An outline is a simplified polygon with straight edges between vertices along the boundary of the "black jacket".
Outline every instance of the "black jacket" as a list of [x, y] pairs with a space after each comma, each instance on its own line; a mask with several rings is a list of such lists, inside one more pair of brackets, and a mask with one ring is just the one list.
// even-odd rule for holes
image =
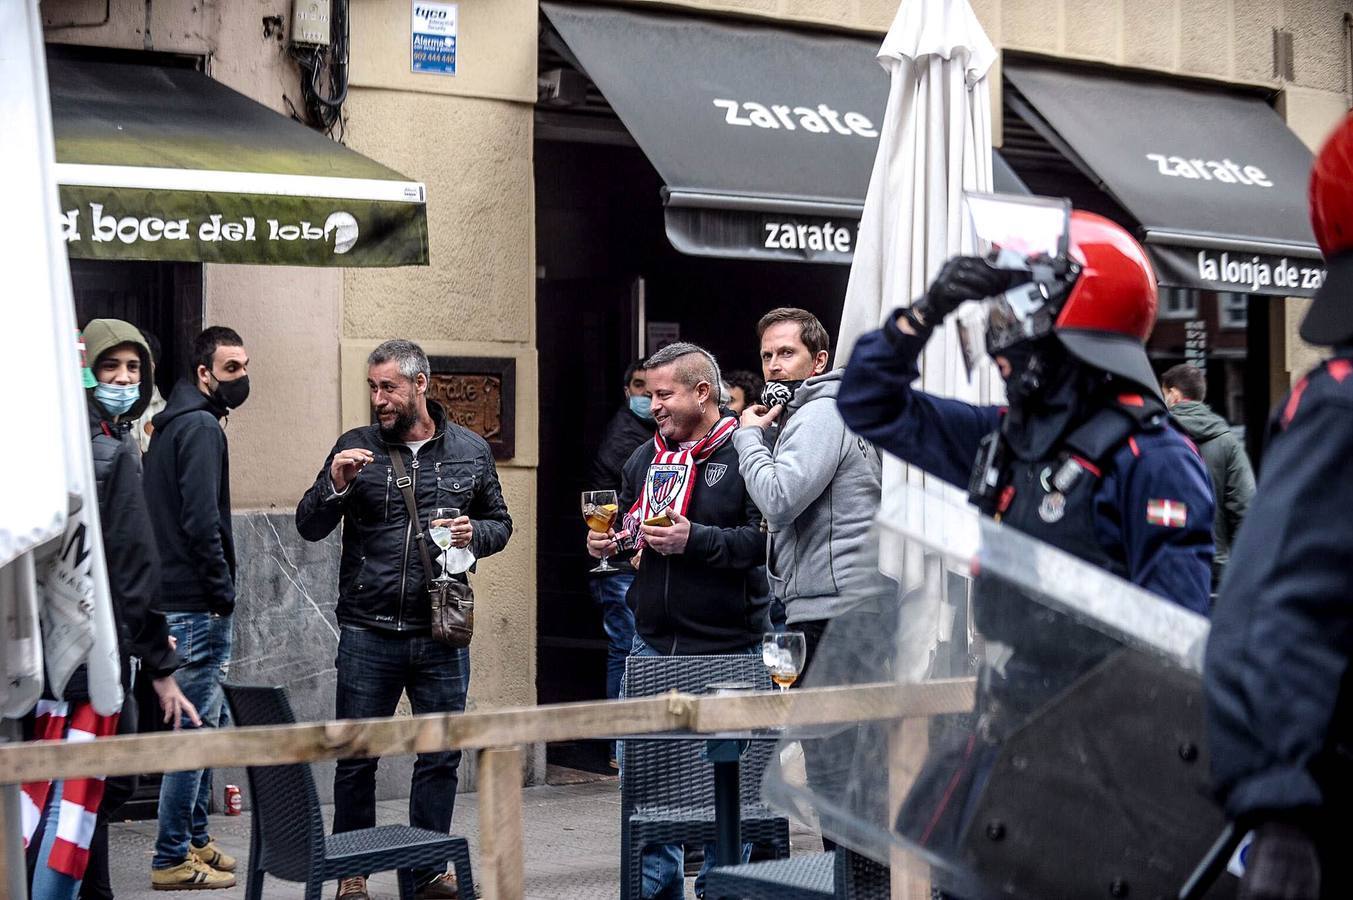
[[[427, 406], [435, 424], [434, 437], [422, 447], [416, 460], [403, 444], [387, 445], [375, 425], [349, 430], [337, 440], [312, 486], [297, 505], [296, 524], [299, 534], [308, 541], [321, 541], [343, 522], [337, 615], [339, 622], [398, 632], [425, 632], [430, 628], [428, 598], [424, 586], [427, 578], [389, 455], [398, 452], [412, 481], [422, 529], [426, 529], [431, 511], [438, 507], [456, 507], [474, 523], [474, 537], [469, 548], [479, 560], [504, 549], [513, 530], [490, 447], [480, 436], [448, 421], [440, 405], [430, 401]], [[362, 470], [341, 496], [335, 496], [329, 472], [334, 455], [352, 447], [371, 451], [375, 459]], [[438, 549], [429, 540], [427, 546], [435, 568]]]
[[1344, 351], [1299, 382], [1271, 419], [1257, 492], [1237, 539], [1213, 618], [1205, 658], [1204, 677], [1212, 769], [1217, 791], [1229, 815], [1246, 823], [1269, 816], [1299, 817], [1320, 811], [1342, 814], [1353, 800], [1353, 566], [1353, 479], [1348, 476], [1353, 453], [1353, 353]]
[[236, 562], [232, 528], [227, 438], [220, 422], [227, 412], [185, 379], [177, 382], [164, 409], [152, 419], [154, 429], [150, 446], [144, 460], [144, 488], [162, 564], [160, 595], [157, 608], [164, 611], [230, 613], [234, 610]]
[[[168, 644], [169, 632], [163, 615], [151, 609], [159, 589], [160, 567], [149, 516], [141, 485], [141, 454], [127, 431], [131, 423], [113, 424], [105, 421], [90, 403], [91, 446], [104, 553], [115, 622], [118, 629], [124, 688], [130, 686], [129, 656], [138, 656], [151, 679], [171, 674], [179, 665], [178, 657]], [[67, 701], [89, 700], [86, 666], [80, 666], [72, 675], [63, 694]]]
[[637, 447], [653, 438], [656, 428], [655, 421], [637, 416], [626, 405], [617, 410], [605, 429], [597, 454], [589, 471], [587, 490], [621, 490], [623, 466]]
[[[668, 556], [645, 549], [627, 600], [635, 612], [636, 632], [649, 644], [664, 654], [694, 655], [736, 652], [758, 642], [767, 628], [765, 586], [758, 581], [757, 568], [765, 564], [766, 540], [760, 529], [761, 514], [749, 496], [738, 469], [738, 452], [730, 439], [695, 470], [695, 481], [686, 517], [691, 520], [691, 534], [684, 553]], [[654, 443], [648, 440], [634, 451], [624, 466], [620, 510], [629, 511], [638, 496], [655, 453]]]

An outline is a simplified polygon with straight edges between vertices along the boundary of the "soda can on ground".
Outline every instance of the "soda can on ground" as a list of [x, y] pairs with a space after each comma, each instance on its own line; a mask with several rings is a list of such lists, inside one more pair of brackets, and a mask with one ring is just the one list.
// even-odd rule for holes
[[225, 814], [233, 816], [241, 815], [242, 811], [242, 798], [240, 790], [237, 785], [227, 784], [224, 790], [224, 798]]

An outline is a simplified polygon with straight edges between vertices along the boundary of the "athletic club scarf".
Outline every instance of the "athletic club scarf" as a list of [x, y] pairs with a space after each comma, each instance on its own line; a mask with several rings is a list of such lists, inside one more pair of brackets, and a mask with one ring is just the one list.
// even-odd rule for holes
[[655, 456], [647, 471], [642, 489], [637, 500], [625, 517], [625, 529], [635, 537], [637, 547], [642, 548], [645, 544], [640, 527], [644, 521], [672, 510], [684, 516], [688, 509], [694, 489], [696, 467], [702, 464], [729, 439], [738, 426], [737, 418], [731, 417], [721, 418], [704, 438], [685, 450], [668, 450], [660, 432], [654, 435]]
[[[48, 861], [49, 868], [78, 880], [82, 879], [88, 862], [89, 848], [98, 810], [104, 794], [104, 778], [69, 779], [63, 783], [55, 836]], [[90, 703], [83, 702], [72, 705], [65, 702], [41, 700], [36, 707], [33, 740], [84, 742], [113, 735], [116, 731], [119, 714], [104, 716], [97, 714]], [[38, 831], [52, 788], [52, 782], [33, 782], [22, 784], [21, 803], [24, 846], [28, 847]]]

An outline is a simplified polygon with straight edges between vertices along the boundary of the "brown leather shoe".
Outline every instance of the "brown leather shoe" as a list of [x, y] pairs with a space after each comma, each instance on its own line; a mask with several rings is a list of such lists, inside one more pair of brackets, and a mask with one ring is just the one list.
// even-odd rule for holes
[[367, 878], [362, 876], [352, 876], [340, 880], [336, 900], [371, 900], [367, 887]]
[[459, 900], [460, 896], [456, 879], [453, 873], [443, 873], [427, 884], [420, 887], [415, 891], [415, 900]]

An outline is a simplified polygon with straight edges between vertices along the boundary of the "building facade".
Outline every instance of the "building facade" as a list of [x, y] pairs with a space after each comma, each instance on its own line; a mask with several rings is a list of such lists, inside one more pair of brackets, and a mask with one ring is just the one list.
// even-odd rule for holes
[[[229, 425], [242, 578], [235, 675], [289, 683], [308, 718], [332, 714], [336, 546], [301, 543], [292, 526], [293, 506], [314, 478], [336, 434], [369, 420], [364, 357], [379, 341], [397, 336], [418, 340], [433, 357], [478, 360], [516, 374], [502, 410], [513, 439], [497, 466], [517, 529], [506, 551], [481, 565], [470, 704], [483, 708], [602, 696], [603, 654], [599, 616], [587, 600], [577, 491], [604, 421], [619, 403], [624, 362], [676, 334], [714, 345], [728, 368], [756, 368], [753, 322], [766, 309], [789, 302], [815, 309], [829, 323], [838, 322], [847, 269], [839, 260], [804, 264], [696, 256], [674, 250], [671, 191], [615, 110], [592, 60], [579, 60], [562, 24], [573, 4], [560, 0], [560, 14], [533, 0], [458, 0], [454, 74], [413, 70], [413, 0], [356, 0], [350, 4], [350, 62], [343, 137], [348, 147], [427, 186], [428, 265], [394, 269], [206, 264], [180, 273], [199, 323], [232, 325], [246, 338], [254, 395]], [[1353, 0], [972, 0], [988, 36], [1007, 55], [1156, 79], [1177, 79], [1264, 97], [1305, 145], [1313, 149], [1350, 106], [1349, 33]], [[288, 50], [293, 9], [289, 0], [43, 0], [48, 44], [67, 54], [115, 54], [119, 63], [181, 55], [221, 83], [284, 116], [301, 105], [300, 70]], [[1271, 404], [1314, 358], [1295, 336], [1306, 303], [1278, 298], [1246, 306], [1218, 293], [1173, 301], [1160, 327], [1162, 360], [1190, 347], [1185, 323], [1203, 322], [1220, 367], [1242, 366], [1264, 340], [1262, 369], [1246, 383], [1251, 406]], [[856, 40], [865, 56], [896, 14], [896, 0], [735, 0], [655, 3], [633, 0], [598, 8], [826, 42]], [[117, 263], [85, 273], [92, 291], [135, 293], [144, 273]], [[1003, 77], [991, 74], [994, 144], [1003, 145]], [[1213, 403], [1236, 421], [1243, 413], [1231, 378]], [[407, 789], [405, 772], [395, 765], [383, 778], [387, 794]], [[543, 778], [543, 753], [537, 753], [530, 778]], [[699, 80], [690, 69], [671, 78]]]

